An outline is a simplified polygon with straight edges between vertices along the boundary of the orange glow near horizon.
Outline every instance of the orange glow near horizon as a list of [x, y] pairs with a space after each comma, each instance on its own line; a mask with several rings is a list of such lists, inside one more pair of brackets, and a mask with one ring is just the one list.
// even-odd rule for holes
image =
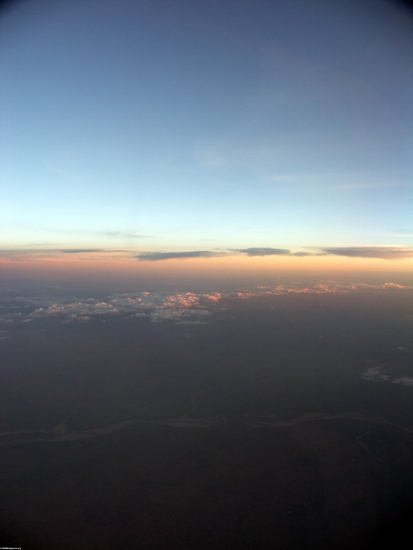
[[116, 253], [111, 257], [106, 253], [96, 253], [90, 254], [80, 253], [78, 254], [63, 254], [39, 258], [12, 257], [0, 259], [0, 271], [2, 279], [31, 279], [54, 278], [61, 279], [84, 278], [88, 280], [116, 280], [117, 278], [154, 277], [161, 279], [183, 277], [187, 280], [191, 278], [198, 279], [222, 276], [226, 278], [235, 277], [239, 279], [244, 276], [257, 278], [261, 275], [266, 278], [279, 273], [292, 272], [297, 274], [309, 272], [327, 273], [332, 272], [388, 272], [405, 274], [413, 272], [413, 259], [393, 260], [326, 255], [299, 257], [287, 255], [271, 256], [257, 256], [251, 257], [239, 255], [203, 258], [172, 259], [156, 261], [142, 261]]

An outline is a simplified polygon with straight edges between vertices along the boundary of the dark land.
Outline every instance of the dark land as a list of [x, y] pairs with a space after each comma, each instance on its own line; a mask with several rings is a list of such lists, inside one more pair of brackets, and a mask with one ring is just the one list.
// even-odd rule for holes
[[144, 317], [102, 315], [84, 323], [64, 323], [58, 318], [39, 318], [27, 323], [5, 323], [1, 348], [1, 436], [0, 545], [48, 549], [163, 549], [328, 549], [375, 548], [408, 533], [413, 507], [413, 323], [411, 290], [380, 290], [339, 294], [298, 294], [222, 300], [205, 324], [154, 323]]

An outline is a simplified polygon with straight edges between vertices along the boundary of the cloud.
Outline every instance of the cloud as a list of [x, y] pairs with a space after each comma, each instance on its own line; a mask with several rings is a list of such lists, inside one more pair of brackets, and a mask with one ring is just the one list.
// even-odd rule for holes
[[[211, 257], [235, 255], [241, 253], [252, 257], [255, 256], [282, 255], [287, 255], [291, 254], [290, 250], [286, 249], [263, 247], [250, 247], [252, 248], [240, 249], [215, 250], [211, 251], [207, 250], [197, 251], [169, 252], [143, 252], [138, 254], [136, 258], [141, 261], [156, 261], [172, 259], [191, 258], [197, 258], [202, 257], [207, 258]], [[295, 253], [293, 255], [307, 255], [310, 253], [301, 252]]]
[[210, 251], [206, 250], [198, 251], [166, 252], [142, 252], [137, 255], [138, 260], [145, 261], [156, 261], [181, 258], [191, 258], [224, 256], [238, 254], [244, 254], [250, 257], [265, 256], [292, 256], [299, 257], [332, 255], [350, 257], [373, 258], [378, 258], [386, 260], [395, 260], [409, 258], [413, 258], [413, 248], [401, 246], [355, 246], [353, 247], [324, 247], [314, 251], [302, 251], [292, 252], [290, 249], [266, 247], [253, 247], [241, 249], [223, 249], [219, 251]]
[[208, 257], [220, 255], [210, 251], [203, 250], [205, 251], [196, 251], [174, 252], [146, 252], [138, 254], [136, 258], [141, 261], [156, 261], [172, 259], [196, 258], [201, 257]]
[[58, 252], [68, 254], [87, 253], [96, 253], [105, 252], [105, 250], [103, 249], [99, 249], [86, 248], [82, 249], [59, 249]]
[[314, 256], [325, 255], [322, 253], [314, 253], [310, 252], [298, 251], [299, 252], [291, 253], [292, 256], [302, 257], [309, 256]]
[[386, 374], [383, 374], [383, 370], [385, 372], [383, 368], [384, 367], [374, 367], [367, 369], [362, 375], [362, 376], [365, 380], [376, 381], [387, 381], [390, 379], [390, 375]]
[[139, 234], [134, 232], [125, 232], [116, 230], [110, 231], [100, 231], [82, 230], [59, 228], [41, 227], [40, 230], [47, 233], [51, 233], [54, 235], [58, 234], [71, 235], [94, 236], [106, 236], [114, 238], [128, 238], [132, 239], [139, 238], [151, 238], [150, 235]]
[[159, 261], [171, 259], [200, 258], [208, 258], [228, 256], [242, 254], [250, 257], [267, 256], [282, 256], [299, 257], [332, 255], [348, 257], [379, 258], [386, 260], [392, 260], [413, 258], [413, 248], [405, 246], [352, 246], [348, 247], [320, 247], [307, 251], [299, 250], [294, 252], [284, 248], [260, 247], [252, 247], [240, 249], [229, 249], [174, 251], [169, 252], [153, 251], [135, 253], [137, 252], [131, 248], [124, 249], [112, 248], [57, 248], [6, 249], [0, 250], [0, 258], [7, 258], [12, 260], [49, 258], [61, 254], [117, 254], [121, 253], [129, 257], [134, 257], [141, 261]]
[[[250, 289], [241, 289], [223, 293], [217, 292], [196, 292], [156, 293], [152, 292], [126, 293], [108, 296], [104, 299], [90, 298], [86, 299], [82, 298], [57, 299], [47, 295], [28, 298], [22, 297], [10, 298], [6, 296], [2, 298], [0, 290], [0, 303], [2, 310], [0, 322], [10, 324], [31, 322], [46, 318], [59, 319], [63, 322], [87, 322], [106, 316], [141, 317], [145, 317], [152, 322], [172, 321], [179, 324], [202, 324], [209, 320], [217, 307], [223, 307], [223, 301], [237, 299], [245, 300], [261, 297], [279, 296], [295, 294], [341, 294], [359, 291], [385, 291], [390, 288], [397, 290], [408, 288], [392, 283], [385, 283], [381, 285], [370, 285], [363, 283], [346, 284], [329, 280], [322, 283], [306, 286], [299, 284], [287, 284], [274, 287], [261, 287]], [[366, 379], [382, 379], [380, 370], [371, 369], [366, 372]]]
[[382, 286], [383, 289], [390, 289], [397, 290], [405, 288], [407, 288], [402, 285], [401, 285], [394, 283], [390, 282], [388, 283], [384, 283]]
[[[26, 316], [28, 320], [32, 320], [44, 318], [61, 318], [65, 324], [76, 321], [81, 322], [86, 322], [105, 315], [122, 315], [128, 317], [146, 317], [152, 322], [174, 321], [178, 324], [204, 324], [212, 313], [207, 309], [221, 300], [221, 293], [215, 293], [156, 293], [143, 292], [135, 294], [122, 294], [109, 297], [105, 300], [98, 300], [93, 298], [63, 302], [54, 302], [47, 306], [39, 307]], [[23, 320], [24, 315], [15, 313], [11, 321]]]
[[322, 248], [320, 249], [324, 254], [351, 257], [374, 258], [386, 259], [391, 260], [409, 258], [413, 257], [413, 248], [394, 246], [361, 246], [359, 247], [344, 247]]
[[402, 377], [404, 378], [399, 378], [392, 381], [393, 384], [399, 384], [407, 386], [413, 386], [413, 378], [411, 377]]
[[142, 238], [150, 238], [152, 237], [148, 235], [144, 235], [133, 233], [131, 233], [119, 231], [105, 231], [100, 234], [107, 236], [115, 238], [125, 238], [129, 239]]
[[258, 256], [279, 255], [286, 255], [290, 254], [290, 250], [286, 249], [270, 248], [266, 248], [252, 247], [254, 248], [241, 249], [237, 249], [237, 251], [248, 255], [249, 256]]
[[0, 250], [0, 257], [4, 257], [25, 256], [39, 254], [39, 253], [44, 254], [48, 252], [56, 252], [55, 250], [39, 249], [4, 249]]
[[362, 374], [362, 378], [369, 381], [382, 382], [388, 382], [392, 384], [397, 384], [412, 387], [413, 385], [413, 378], [410, 376], [395, 378], [391, 371], [393, 370], [390, 366], [382, 365], [378, 366], [369, 368]]
[[125, 257], [133, 257], [134, 251], [126, 249], [114, 248], [110, 249], [102, 248], [35, 248], [25, 249], [0, 249], [0, 259], [7, 259], [10, 261], [26, 261], [48, 259], [58, 257], [63, 254], [73, 255], [80, 254], [96, 254], [105, 255], [109, 258], [114, 256], [119, 257], [120, 253]]

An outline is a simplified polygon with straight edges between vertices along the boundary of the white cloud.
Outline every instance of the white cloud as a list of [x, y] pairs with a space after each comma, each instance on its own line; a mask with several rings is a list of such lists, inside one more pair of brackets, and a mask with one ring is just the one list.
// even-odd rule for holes
[[[204, 323], [207, 317], [211, 314], [207, 307], [217, 303], [222, 297], [220, 293], [155, 293], [143, 292], [134, 294], [123, 294], [109, 297], [105, 300], [97, 300], [93, 298], [63, 302], [55, 301], [47, 307], [39, 307], [27, 316], [27, 320], [31, 320], [43, 318], [62, 318], [65, 323], [77, 321], [86, 322], [103, 315], [121, 315], [137, 317], [146, 317], [153, 322], [160, 322], [170, 320], [182, 324], [194, 324]], [[24, 316], [20, 313], [11, 314], [15, 320]]]
[[362, 374], [362, 378], [369, 381], [382, 382], [388, 382], [393, 384], [397, 384], [407, 386], [413, 386], [413, 378], [409, 376], [394, 378], [391, 367], [384, 365], [369, 368]]

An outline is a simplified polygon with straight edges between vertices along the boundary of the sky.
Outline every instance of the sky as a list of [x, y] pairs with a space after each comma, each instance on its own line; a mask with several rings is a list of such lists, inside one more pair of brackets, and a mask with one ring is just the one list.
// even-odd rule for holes
[[413, 15], [403, 4], [387, 1], [229, 1], [31, 0], [11, 3], [0, 14], [0, 101], [1, 117], [0, 268], [5, 277], [72, 269], [124, 269], [154, 273], [170, 269], [219, 271], [231, 264], [233, 270], [313, 269], [413, 270], [413, 102]]

